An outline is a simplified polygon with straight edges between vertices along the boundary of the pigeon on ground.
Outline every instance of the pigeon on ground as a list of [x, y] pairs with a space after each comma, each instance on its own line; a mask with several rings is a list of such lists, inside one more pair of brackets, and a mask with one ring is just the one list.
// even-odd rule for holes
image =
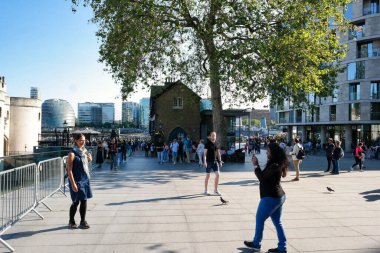
[[224, 204], [228, 204], [229, 202], [230, 201], [224, 200], [221, 196], [220, 198], [221, 202]]
[[330, 192], [335, 192], [332, 188], [328, 187], [327, 186], [327, 190]]

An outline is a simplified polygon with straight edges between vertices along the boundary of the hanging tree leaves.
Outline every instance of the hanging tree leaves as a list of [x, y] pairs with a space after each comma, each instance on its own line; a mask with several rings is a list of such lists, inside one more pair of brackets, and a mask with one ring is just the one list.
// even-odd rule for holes
[[[213, 107], [213, 123], [219, 137], [225, 136], [225, 129], [222, 118], [222, 101], [254, 102], [270, 96], [274, 102], [286, 98], [302, 102], [308, 93], [324, 96], [331, 94], [339, 68], [337, 63], [344, 57], [345, 51], [344, 45], [339, 44], [339, 35], [348, 28], [343, 16], [344, 7], [351, 0], [275, 0], [271, 1], [259, 0], [72, 0], [74, 8], [79, 5], [91, 6], [94, 12], [93, 22], [100, 26], [97, 35], [101, 40], [100, 53], [100, 60], [105, 63], [115, 80], [122, 85], [121, 93], [124, 99], [141, 84], [148, 87], [162, 76], [176, 77], [195, 90], [202, 90], [204, 85], [209, 85]], [[330, 20], [334, 20], [335, 27], [331, 28]]]

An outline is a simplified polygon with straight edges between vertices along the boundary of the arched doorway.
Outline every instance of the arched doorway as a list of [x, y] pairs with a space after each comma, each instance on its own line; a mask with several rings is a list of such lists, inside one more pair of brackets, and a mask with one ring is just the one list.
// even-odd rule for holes
[[170, 134], [169, 137], [169, 141], [172, 141], [173, 139], [177, 139], [181, 138], [183, 141], [184, 139], [187, 135], [186, 131], [181, 128], [182, 127], [178, 127], [174, 129], [173, 129]]

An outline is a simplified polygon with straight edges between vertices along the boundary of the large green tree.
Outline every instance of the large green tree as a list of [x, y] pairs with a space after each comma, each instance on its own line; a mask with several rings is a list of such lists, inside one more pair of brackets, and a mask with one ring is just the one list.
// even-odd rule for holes
[[238, 101], [251, 102], [261, 100], [269, 96], [275, 101], [290, 97], [294, 101], [300, 101], [309, 93], [324, 96], [331, 93], [338, 68], [338, 62], [344, 55], [344, 46], [339, 44], [339, 35], [346, 28], [343, 12], [344, 6], [351, 0], [190, 0], [72, 0], [74, 8], [79, 5], [92, 6], [94, 13], [93, 22], [100, 26], [97, 34], [101, 40], [100, 53], [100, 60], [105, 63], [115, 80], [122, 85], [121, 91], [124, 99], [142, 84], [148, 87], [163, 75], [180, 79], [196, 91], [202, 90], [205, 83], [210, 87], [213, 110], [213, 127], [217, 131], [219, 139], [226, 134], [222, 114], [222, 102]]

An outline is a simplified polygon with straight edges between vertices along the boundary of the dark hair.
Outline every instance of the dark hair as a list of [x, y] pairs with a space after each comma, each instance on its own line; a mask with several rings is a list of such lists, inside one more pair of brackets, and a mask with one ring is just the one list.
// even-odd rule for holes
[[297, 144], [298, 142], [299, 144], [300, 140], [299, 138], [295, 138], [294, 140]]
[[216, 131], [213, 130], [209, 132], [208, 135], [209, 136], [211, 136], [212, 133], [215, 133], [216, 135]]
[[86, 137], [81, 133], [76, 133], [78, 134], [74, 134], [73, 139], [74, 137], [74, 141], [76, 141], [83, 137]]
[[276, 163], [278, 164], [281, 169], [282, 173], [282, 177], [286, 177], [289, 166], [289, 162], [286, 155], [285, 151], [276, 143], [272, 143], [268, 145], [268, 149], [270, 150], [270, 156], [266, 166]]

